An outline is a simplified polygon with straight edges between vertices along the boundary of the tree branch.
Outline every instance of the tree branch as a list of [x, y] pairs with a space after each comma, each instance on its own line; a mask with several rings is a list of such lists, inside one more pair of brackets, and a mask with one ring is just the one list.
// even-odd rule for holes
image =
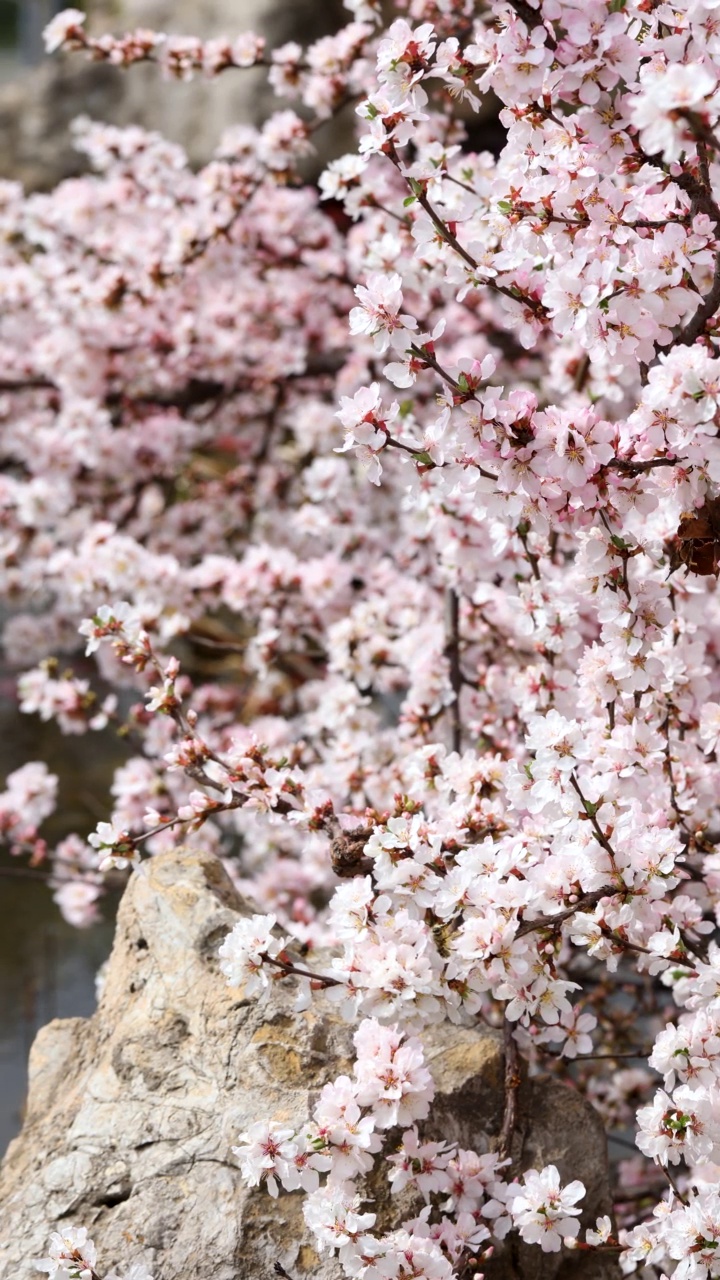
[[517, 1118], [517, 1096], [521, 1081], [521, 1074], [518, 1048], [514, 1036], [513, 1024], [506, 1017], [504, 1023], [504, 1091], [505, 1097], [503, 1119], [497, 1142], [497, 1151], [503, 1160], [509, 1157]]
[[698, 307], [693, 317], [680, 331], [673, 341], [673, 345], [692, 345], [704, 331], [707, 323], [714, 315], [720, 305], [720, 251], [716, 257], [713, 281], [711, 289]]
[[516, 934], [516, 938], [541, 929], [549, 928], [554, 930], [567, 919], [579, 912], [594, 908], [603, 898], [616, 895], [619, 891], [615, 886], [607, 885], [583, 895], [578, 899], [577, 903], [559, 912], [540, 916], [530, 921], [522, 921]]
[[450, 684], [454, 694], [454, 700], [450, 708], [451, 720], [451, 750], [459, 753], [462, 749], [462, 725], [460, 707], [460, 698], [463, 681], [460, 658], [459, 595], [451, 586], [446, 592], [446, 640], [445, 655], [448, 660]]

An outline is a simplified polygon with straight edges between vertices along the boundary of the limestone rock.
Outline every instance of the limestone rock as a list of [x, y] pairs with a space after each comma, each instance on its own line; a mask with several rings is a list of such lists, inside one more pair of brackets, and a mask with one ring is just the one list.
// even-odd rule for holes
[[[320, 1000], [308, 1011], [294, 1014], [288, 985], [281, 982], [261, 1004], [228, 989], [218, 969], [217, 946], [246, 905], [238, 899], [219, 862], [210, 855], [173, 852], [144, 863], [132, 877], [120, 908], [116, 938], [99, 1007], [93, 1018], [56, 1021], [41, 1030], [32, 1049], [27, 1117], [21, 1135], [12, 1143], [0, 1173], [0, 1280], [29, 1280], [37, 1275], [32, 1261], [46, 1253], [49, 1233], [64, 1225], [84, 1225], [96, 1242], [103, 1272], [143, 1259], [159, 1280], [266, 1280], [277, 1260], [296, 1280], [338, 1280], [337, 1261], [317, 1256], [302, 1220], [302, 1196], [285, 1194], [273, 1201], [264, 1190], [244, 1188], [230, 1150], [239, 1133], [261, 1117], [305, 1121], [321, 1084], [351, 1067], [351, 1033]], [[605, 1142], [599, 1118], [579, 1096], [559, 1085], [532, 1080], [521, 1086], [514, 1162], [519, 1169], [555, 1161], [565, 1181], [579, 1176], [588, 1188], [586, 1222], [609, 1210]], [[438, 1091], [433, 1121], [435, 1135], [483, 1148], [499, 1130], [503, 1107], [501, 1042], [494, 1034], [442, 1027], [425, 1035], [426, 1049]], [[487, 1269], [488, 1280], [610, 1280], [611, 1264], [516, 1246], [503, 1250]], [[389, 1226], [394, 1207], [384, 1187], [378, 1189], [378, 1211]]]
[[76, 117], [83, 114], [103, 121], [115, 119], [121, 110], [123, 97], [122, 73], [115, 68], [89, 63], [73, 66], [69, 59], [56, 59], [24, 72], [23, 76], [0, 87], [0, 178], [20, 181], [29, 190], [48, 189], [62, 179], [79, 174], [85, 166], [84, 160], [73, 146], [70, 125]]

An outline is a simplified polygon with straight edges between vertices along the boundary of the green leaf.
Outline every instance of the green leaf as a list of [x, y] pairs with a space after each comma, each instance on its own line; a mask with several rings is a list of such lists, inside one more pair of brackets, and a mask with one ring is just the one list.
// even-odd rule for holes
[[417, 197], [414, 195], [410, 195], [403, 200], [403, 207], [407, 207], [415, 203]]
[[511, 202], [506, 200], [502, 200], [498, 202], [498, 207], [503, 213], [508, 214], [512, 212], [513, 207]]

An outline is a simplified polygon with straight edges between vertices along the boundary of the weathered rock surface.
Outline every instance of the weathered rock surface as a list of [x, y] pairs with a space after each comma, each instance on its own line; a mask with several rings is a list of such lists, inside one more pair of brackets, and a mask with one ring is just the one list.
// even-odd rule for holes
[[[98, 1010], [92, 1018], [52, 1022], [39, 1033], [31, 1053], [28, 1107], [23, 1132], [11, 1145], [0, 1173], [0, 1278], [26, 1280], [37, 1275], [32, 1261], [46, 1253], [49, 1232], [65, 1225], [85, 1225], [96, 1242], [104, 1271], [144, 1259], [158, 1280], [267, 1280], [277, 1260], [297, 1280], [338, 1280], [337, 1261], [317, 1256], [302, 1220], [302, 1196], [285, 1194], [273, 1201], [263, 1190], [244, 1188], [230, 1151], [238, 1133], [263, 1116], [303, 1122], [322, 1083], [351, 1067], [351, 1035], [320, 999], [309, 1011], [295, 1015], [287, 984], [279, 984], [265, 1004], [229, 990], [218, 970], [217, 946], [246, 905], [237, 898], [219, 862], [211, 856], [176, 852], [145, 863], [132, 878], [121, 905], [115, 944]], [[609, 1210], [605, 1140], [599, 1118], [581, 1098], [561, 1085], [533, 1080], [521, 1086], [514, 1156], [518, 1169], [556, 1162], [565, 1181], [579, 1176], [588, 1187], [585, 1224]], [[501, 1042], [496, 1035], [442, 1027], [423, 1037], [438, 1091], [430, 1133], [483, 1149], [500, 1128], [503, 1107]], [[550, 1254], [521, 1246], [505, 1250], [487, 1267], [488, 1280], [608, 1280], [615, 1273], [608, 1261]], [[386, 1225], [394, 1205], [379, 1186], [377, 1207]]]

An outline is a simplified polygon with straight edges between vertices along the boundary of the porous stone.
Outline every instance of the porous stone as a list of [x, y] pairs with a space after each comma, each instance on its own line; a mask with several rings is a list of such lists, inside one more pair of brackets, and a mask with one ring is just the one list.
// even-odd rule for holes
[[[219, 861], [211, 855], [175, 851], [146, 862], [133, 874], [120, 908], [116, 937], [98, 1009], [92, 1018], [53, 1021], [40, 1032], [31, 1051], [27, 1113], [22, 1134], [11, 1144], [0, 1172], [0, 1278], [26, 1280], [37, 1275], [32, 1261], [46, 1253], [49, 1233], [67, 1225], [85, 1225], [96, 1243], [103, 1272], [143, 1259], [158, 1280], [266, 1280], [277, 1261], [297, 1280], [338, 1280], [337, 1260], [318, 1256], [303, 1221], [301, 1194], [283, 1194], [275, 1201], [264, 1190], [245, 1188], [230, 1150], [239, 1133], [263, 1117], [299, 1124], [306, 1120], [324, 1082], [352, 1069], [351, 1033], [321, 997], [306, 1012], [294, 1013], [288, 983], [276, 983], [266, 1001], [251, 1000], [228, 988], [218, 968], [218, 944], [248, 905], [238, 898]], [[565, 1181], [578, 1177], [587, 1185], [584, 1224], [610, 1210], [605, 1140], [599, 1118], [579, 1095], [556, 1083], [525, 1079], [519, 1091], [513, 1162], [517, 1170], [554, 1162]], [[485, 1150], [499, 1132], [503, 1110], [502, 1039], [494, 1033], [442, 1026], [423, 1036], [438, 1095], [426, 1134]], [[611, 1280], [611, 1262], [572, 1254], [542, 1254], [536, 1248], [516, 1244], [504, 1247], [485, 1269], [490, 1280]], [[378, 1175], [370, 1188], [383, 1226], [391, 1226], [399, 1210]]]

